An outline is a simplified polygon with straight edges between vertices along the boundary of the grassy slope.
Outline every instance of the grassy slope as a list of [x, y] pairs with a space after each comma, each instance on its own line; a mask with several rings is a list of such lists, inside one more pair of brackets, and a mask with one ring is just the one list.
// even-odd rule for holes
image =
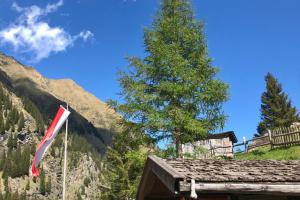
[[235, 157], [235, 159], [242, 160], [262, 160], [266, 159], [281, 160], [300, 160], [300, 146], [292, 146], [294, 147], [283, 148], [279, 148], [271, 150], [270, 149], [269, 147], [263, 147], [248, 153], [237, 153]]

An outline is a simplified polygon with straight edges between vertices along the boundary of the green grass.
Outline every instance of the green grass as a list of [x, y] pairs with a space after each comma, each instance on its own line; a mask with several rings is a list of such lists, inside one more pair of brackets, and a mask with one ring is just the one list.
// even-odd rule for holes
[[247, 153], [239, 153], [235, 154], [235, 159], [240, 160], [263, 160], [267, 159], [278, 160], [300, 160], [300, 146], [291, 146], [293, 147], [282, 148], [278, 148], [270, 150], [270, 148], [268, 147], [262, 147], [255, 150], [251, 152]]

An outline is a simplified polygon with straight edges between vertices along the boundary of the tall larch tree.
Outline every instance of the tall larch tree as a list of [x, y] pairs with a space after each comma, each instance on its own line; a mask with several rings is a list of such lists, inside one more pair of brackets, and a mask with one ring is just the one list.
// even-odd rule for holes
[[300, 121], [299, 113], [297, 112], [296, 108], [292, 106], [291, 102], [288, 98], [287, 94], [282, 90], [282, 86], [274, 76], [270, 73], [268, 73], [265, 78], [266, 84], [266, 91], [262, 93], [261, 100], [262, 101], [261, 108], [261, 121], [258, 126], [257, 130], [259, 134], [255, 136], [263, 135], [267, 130], [267, 129], [271, 129], [279, 127], [286, 127], [290, 126], [294, 122]]
[[181, 144], [187, 142], [204, 137], [209, 133], [223, 127], [226, 117], [222, 109], [222, 104], [227, 100], [228, 94], [228, 86], [220, 80], [215, 78], [218, 69], [212, 66], [212, 60], [208, 55], [206, 42], [202, 23], [195, 18], [193, 10], [190, 1], [186, 0], [163, 0], [159, 11], [151, 27], [144, 30], [144, 42], [146, 54], [145, 58], [130, 57], [128, 58], [130, 69], [125, 72], [121, 72], [119, 82], [121, 86], [122, 90], [121, 96], [125, 98], [122, 104], [113, 103], [111, 104], [129, 121], [135, 122], [138, 127], [145, 133], [156, 141], [163, 139], [170, 139], [176, 144], [177, 156], [181, 156]]

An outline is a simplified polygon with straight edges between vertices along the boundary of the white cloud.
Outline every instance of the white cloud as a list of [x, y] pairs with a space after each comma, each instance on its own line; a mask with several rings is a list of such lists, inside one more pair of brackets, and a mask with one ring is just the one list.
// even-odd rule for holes
[[59, 7], [63, 5], [63, 0], [59, 0], [56, 4], [49, 4], [44, 8], [39, 7], [35, 5], [28, 7], [21, 7], [14, 2], [12, 6], [14, 10], [21, 14], [20, 15], [15, 22], [0, 30], [0, 40], [2, 45], [8, 45], [12, 46], [15, 51], [28, 54], [31, 54], [32, 60], [33, 62], [37, 62], [44, 58], [46, 58], [52, 53], [64, 51], [70, 46], [72, 46], [76, 40], [81, 38], [84, 42], [93, 37], [93, 33], [87, 30], [85, 31], [81, 31], [78, 35], [73, 36], [60, 27], [51, 27], [47, 22], [42, 20], [43, 17], [52, 12], [55, 12]]
[[86, 41], [91, 38], [93, 38], [94, 35], [91, 31], [87, 30], [88, 31], [83, 31], [78, 34], [75, 38], [81, 38], [85, 41]]

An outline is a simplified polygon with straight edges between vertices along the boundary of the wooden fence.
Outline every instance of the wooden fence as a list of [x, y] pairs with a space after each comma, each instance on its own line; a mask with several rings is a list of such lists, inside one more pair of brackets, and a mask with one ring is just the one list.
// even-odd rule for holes
[[256, 137], [250, 140], [245, 141], [242, 143], [235, 145], [235, 147], [238, 146], [244, 145], [245, 147], [245, 151], [249, 151], [253, 150], [258, 147], [265, 146], [269, 146], [272, 148], [280, 147], [284, 147], [293, 145], [300, 144], [300, 126], [293, 126], [289, 127], [277, 128], [270, 131], [270, 129], [264, 136]]
[[300, 126], [296, 127], [294, 127], [282, 128], [276, 129], [271, 132], [271, 147], [284, 146], [288, 146], [296, 144], [300, 144]]
[[218, 156], [233, 157], [233, 146], [214, 146], [216, 147], [212, 147], [209, 149], [209, 153], [210, 152], [212, 157]]

